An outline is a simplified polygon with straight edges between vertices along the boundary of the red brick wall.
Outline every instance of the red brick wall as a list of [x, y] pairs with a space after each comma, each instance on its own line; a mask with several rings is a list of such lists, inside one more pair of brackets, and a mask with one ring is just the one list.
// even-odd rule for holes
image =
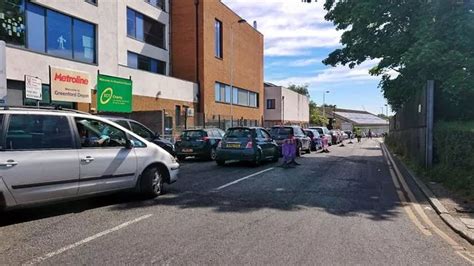
[[[235, 23], [241, 18], [218, 0], [200, 0], [199, 29], [200, 76], [201, 96], [201, 105], [207, 117], [218, 115], [231, 116], [231, 105], [215, 102], [214, 85], [216, 81], [231, 85], [231, 26], [234, 22], [234, 79], [234, 86], [259, 93], [259, 108], [244, 107], [232, 105], [232, 115], [236, 120], [241, 118], [262, 121], [264, 102], [263, 69], [263, 59], [264, 39], [262, 35], [247, 23], [241, 24]], [[172, 46], [172, 59], [173, 75], [185, 79], [192, 80], [195, 76], [195, 31], [194, 0], [181, 0], [173, 2], [172, 11], [172, 25], [173, 29]], [[215, 18], [223, 23], [223, 59], [215, 58], [214, 35], [214, 28]]]

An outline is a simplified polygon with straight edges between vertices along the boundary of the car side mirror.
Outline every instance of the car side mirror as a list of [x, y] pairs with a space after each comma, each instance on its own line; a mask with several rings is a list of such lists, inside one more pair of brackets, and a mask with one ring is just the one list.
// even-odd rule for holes
[[125, 143], [125, 148], [128, 149], [132, 149], [134, 146], [131, 140], [129, 139], [127, 139]]
[[156, 132], [155, 132], [154, 136], [155, 134], [155, 138], [161, 138], [161, 137], [160, 133]]

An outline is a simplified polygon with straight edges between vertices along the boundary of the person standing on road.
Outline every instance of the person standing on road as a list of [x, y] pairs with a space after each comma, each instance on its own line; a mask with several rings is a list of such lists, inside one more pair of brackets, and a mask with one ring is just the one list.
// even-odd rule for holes
[[358, 128], [356, 128], [354, 129], [356, 137], [358, 141], [359, 144], [361, 142], [362, 134], [361, 130]]
[[372, 133], [370, 129], [369, 128], [368, 135], [369, 139], [372, 139]]
[[323, 147], [322, 153], [329, 153], [328, 146], [329, 146], [328, 143], [329, 142], [327, 136], [325, 135], [323, 135], [322, 140], [322, 149]]

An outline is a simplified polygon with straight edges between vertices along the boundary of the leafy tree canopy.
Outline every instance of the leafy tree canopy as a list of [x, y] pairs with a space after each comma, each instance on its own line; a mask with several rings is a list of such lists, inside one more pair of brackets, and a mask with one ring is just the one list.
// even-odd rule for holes
[[[342, 48], [334, 50], [323, 62], [329, 66], [346, 65], [352, 68], [367, 60], [377, 59], [381, 61], [369, 72], [373, 75], [381, 76], [380, 86], [385, 96], [394, 110], [399, 109], [406, 100], [417, 90], [425, 86], [427, 80], [432, 79], [436, 81], [443, 94], [442, 99], [445, 105], [455, 107], [460, 110], [470, 106], [474, 95], [474, 1], [442, 0], [330, 0], [325, 0], [324, 7], [328, 12], [325, 17], [328, 21], [332, 21], [338, 30], [344, 31], [341, 38]], [[458, 115], [465, 115], [465, 112], [458, 112]], [[311, 0], [302, 0], [302, 2], [311, 2]]]

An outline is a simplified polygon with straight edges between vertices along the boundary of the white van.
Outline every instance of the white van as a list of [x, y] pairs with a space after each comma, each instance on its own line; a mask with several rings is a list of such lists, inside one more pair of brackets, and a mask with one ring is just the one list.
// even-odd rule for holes
[[76, 111], [0, 107], [0, 209], [8, 209], [21, 206], [91, 196], [102, 193], [123, 190], [135, 190], [148, 197], [155, 197], [162, 193], [164, 183], [171, 184], [177, 180], [179, 165], [173, 156], [158, 146], [142, 138], [136, 134], [107, 119]]

